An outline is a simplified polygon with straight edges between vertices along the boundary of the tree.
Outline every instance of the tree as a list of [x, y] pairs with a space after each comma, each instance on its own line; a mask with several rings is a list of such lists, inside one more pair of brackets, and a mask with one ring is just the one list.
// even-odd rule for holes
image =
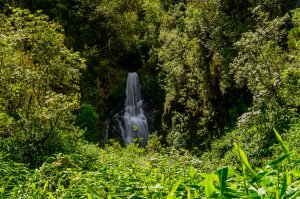
[[244, 139], [247, 144], [256, 146], [251, 154], [258, 159], [262, 156], [266, 157], [272, 153], [269, 147], [274, 143], [273, 128], [277, 129], [281, 131], [288, 130], [291, 124], [299, 122], [299, 80], [300, 76], [299, 69], [298, 56], [299, 50], [297, 46], [298, 40], [298, 33], [299, 26], [296, 19], [299, 15], [299, 11], [294, 11], [293, 22], [294, 28], [288, 32], [285, 28], [289, 17], [287, 16], [273, 18], [259, 8], [254, 12], [259, 18], [256, 28], [243, 34], [241, 39], [235, 44], [239, 51], [238, 55], [231, 64], [231, 67], [234, 72], [237, 85], [242, 86], [247, 86], [250, 90], [253, 96], [253, 104], [250, 109], [239, 118], [238, 125], [238, 131], [240, 135], [243, 135]]
[[224, 9], [219, 1], [192, 1], [186, 4], [180, 3], [173, 6], [162, 18], [162, 25], [160, 31], [160, 38], [162, 45], [159, 50], [159, 62], [161, 65], [161, 79], [166, 92], [166, 98], [164, 108], [163, 122], [166, 131], [170, 130], [169, 139], [169, 143], [172, 144], [180, 137], [180, 141], [176, 144], [187, 147], [192, 147], [201, 144], [203, 148], [208, 148], [212, 138], [220, 135], [227, 122], [228, 114], [228, 110], [232, 104], [228, 105], [228, 101], [235, 101], [237, 97], [228, 91], [236, 91], [232, 80], [232, 75], [229, 70], [229, 64], [236, 52], [232, 46], [238, 36], [246, 25], [236, 24], [231, 16], [222, 11]]
[[[273, 28], [265, 24], [286, 12], [285, 4], [281, 1], [276, 1], [275, 5], [270, 5], [265, 1], [257, 1], [253, 0], [245, 1], [223, 1], [213, 0], [211, 1], [190, 1], [186, 3], [181, 2], [170, 5], [165, 13], [161, 18], [162, 24], [160, 28], [160, 39], [161, 45], [158, 49], [161, 82], [166, 93], [163, 118], [163, 126], [169, 137], [169, 144], [190, 147], [206, 144], [204, 148], [209, 148], [209, 142], [223, 133], [225, 128], [235, 128], [237, 118], [251, 106], [253, 96], [258, 96], [250, 91], [253, 87], [247, 84], [241, 84], [233, 79], [242, 73], [247, 76], [251, 70], [243, 71], [245, 67], [241, 64], [232, 71], [233, 60], [240, 60], [238, 55], [252, 56], [245, 46], [240, 47], [235, 42], [244, 42], [243, 38], [250, 32], [258, 27], [265, 28]], [[263, 37], [258, 33], [253, 38], [248, 44], [255, 48], [259, 49], [263, 41], [258, 38]], [[280, 49], [275, 48], [275, 53], [269, 58], [281, 64], [283, 58]], [[257, 13], [259, 10], [269, 16], [264, 23]], [[276, 39], [269, 42], [269, 49], [273, 48], [277, 41]], [[281, 30], [277, 29], [272, 32], [278, 35]], [[253, 59], [255, 63], [257, 54], [253, 54]], [[279, 91], [272, 91], [274, 95]], [[281, 100], [277, 95], [277, 101]], [[265, 81], [269, 78], [264, 76]]]
[[[56, 151], [63, 136], [67, 136], [70, 133], [79, 132], [74, 124], [74, 119], [73, 111], [77, 109], [79, 105], [79, 86], [80, 70], [84, 68], [84, 60], [80, 58], [79, 54], [73, 52], [65, 47], [64, 40], [63, 29], [57, 24], [53, 22], [49, 22], [48, 17], [40, 13], [32, 14], [27, 10], [13, 9], [11, 14], [7, 16], [3, 14], [0, 15], [0, 36], [1, 40], [0, 47], [0, 109], [1, 121], [0, 128], [2, 144], [12, 142], [7, 146], [1, 146], [2, 149], [6, 148], [11, 151], [19, 151], [20, 155], [28, 156], [29, 158], [46, 150], [51, 154]], [[3, 139], [3, 132], [5, 132], [7, 138]]]

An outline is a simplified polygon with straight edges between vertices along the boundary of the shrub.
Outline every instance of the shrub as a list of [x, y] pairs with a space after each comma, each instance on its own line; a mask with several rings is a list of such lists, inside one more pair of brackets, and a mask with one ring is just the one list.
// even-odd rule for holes
[[80, 108], [77, 118], [77, 124], [83, 129], [85, 129], [85, 133], [84, 136], [86, 139], [87, 140], [91, 142], [96, 142], [97, 140], [97, 121], [98, 117], [95, 108], [90, 104], [83, 104]]

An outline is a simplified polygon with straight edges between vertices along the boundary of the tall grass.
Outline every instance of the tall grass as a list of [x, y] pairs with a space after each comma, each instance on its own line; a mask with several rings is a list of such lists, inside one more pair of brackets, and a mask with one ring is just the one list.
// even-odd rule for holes
[[240, 165], [234, 171], [229, 165], [209, 174], [201, 171], [199, 159], [190, 155], [186, 152], [173, 149], [166, 150], [162, 148], [148, 149], [139, 148], [136, 144], [130, 144], [125, 149], [115, 142], [103, 149], [91, 144], [80, 145], [74, 154], [66, 155], [60, 154], [50, 158], [39, 168], [31, 170], [25, 165], [11, 161], [9, 157], [4, 154], [0, 154], [0, 198], [100, 198], [165, 198], [169, 199], [178, 198], [274, 198], [278, 199], [285, 198], [295, 198], [300, 197], [300, 183], [299, 158], [285, 144], [279, 134], [275, 131], [279, 146], [282, 150], [282, 154], [263, 168], [254, 168], [250, 165], [246, 153], [235, 143], [236, 157]]

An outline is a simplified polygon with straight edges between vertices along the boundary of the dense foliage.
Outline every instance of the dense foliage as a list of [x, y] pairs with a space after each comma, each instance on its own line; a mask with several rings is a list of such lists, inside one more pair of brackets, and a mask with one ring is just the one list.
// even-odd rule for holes
[[[192, 1], [186, 4], [179, 3], [167, 12], [163, 20], [160, 32], [160, 38], [163, 43], [159, 51], [159, 59], [161, 63], [161, 77], [166, 93], [164, 108], [163, 127], [168, 128], [168, 140], [173, 145], [189, 147], [197, 146], [206, 140], [206, 147], [209, 147], [209, 143], [213, 138], [223, 134], [224, 128], [239, 127], [236, 123], [238, 118], [243, 112], [248, 112], [238, 120], [238, 124], [252, 122], [250, 128], [271, 123], [267, 128], [257, 128], [265, 135], [274, 127], [283, 129], [288, 122], [293, 116], [287, 109], [299, 107], [283, 101], [298, 98], [296, 94], [286, 95], [283, 90], [290, 90], [295, 85], [299, 85], [298, 81], [289, 84], [288, 78], [293, 76], [297, 79], [298, 65], [288, 58], [289, 54], [286, 50], [283, 43], [286, 36], [286, 29], [282, 29], [286, 22], [287, 16], [274, 16], [266, 11], [260, 3], [250, 4], [243, 11], [242, 2], [238, 6], [242, 8], [234, 13], [230, 13], [227, 9], [232, 11], [234, 7], [225, 9], [225, 4], [218, 4], [219, 1]], [[253, 122], [254, 117], [260, 117], [260, 121]], [[281, 112], [279, 118], [275, 111]], [[237, 20], [244, 22], [236, 24]]]
[[126, 198], [198, 198], [297, 198], [300, 194], [300, 184], [299, 159], [294, 159], [297, 157], [282, 141], [281, 137], [277, 134], [282, 153], [278, 158], [273, 160], [264, 168], [252, 168], [245, 154], [239, 146], [235, 145], [237, 160], [241, 166], [236, 169], [227, 166], [209, 174], [203, 172], [200, 160], [185, 152], [172, 149], [159, 149], [154, 147], [157, 143], [154, 138], [147, 148], [143, 149], [134, 144], [129, 144], [126, 148], [122, 148], [118, 143], [113, 143], [103, 149], [90, 145], [79, 145], [75, 153], [71, 155], [65, 155], [59, 154], [48, 159], [42, 166], [35, 170], [30, 170], [24, 165], [10, 161], [8, 157], [0, 154], [2, 172], [0, 172], [2, 188], [0, 190], [0, 196], [6, 198]]
[[0, 121], [1, 149], [9, 152], [15, 155], [15, 158], [24, 158], [33, 163], [38, 160], [37, 156], [41, 154], [51, 154], [59, 151], [64, 144], [60, 143], [69, 136], [72, 137], [80, 131], [74, 124], [74, 116], [73, 111], [79, 106], [79, 81], [80, 71], [84, 66], [84, 62], [78, 53], [74, 53], [65, 47], [61, 26], [48, 21], [48, 17], [40, 14], [32, 14], [28, 11], [23, 11], [15, 8], [9, 16], [1, 14], [0, 36], [1, 40], [0, 49], [0, 79], [1, 83], [0, 88]]
[[[0, 166], [0, 198], [181, 198], [283, 198], [300, 196], [299, 183], [300, 121], [300, 9], [296, 8], [300, 1], [293, 0], [181, 0], [38, 0], [32, 1], [0, 0]], [[146, 148], [140, 148], [134, 143], [127, 146], [119, 140], [106, 144], [108, 138], [120, 138], [107, 129], [111, 119], [123, 106], [125, 96], [126, 76], [128, 72], [137, 71], [140, 77], [147, 115], [152, 122], [150, 128], [151, 138]]]

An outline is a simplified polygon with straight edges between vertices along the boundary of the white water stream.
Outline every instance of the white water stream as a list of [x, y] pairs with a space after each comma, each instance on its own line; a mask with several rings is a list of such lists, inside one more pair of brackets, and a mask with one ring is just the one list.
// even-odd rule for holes
[[123, 119], [123, 123], [119, 121], [119, 126], [121, 130], [123, 140], [127, 143], [131, 143], [134, 138], [142, 138], [141, 146], [146, 146], [149, 134], [147, 120], [144, 114], [143, 109], [143, 101], [141, 96], [141, 92], [139, 80], [137, 73], [133, 72], [128, 74], [126, 90], [126, 94], [125, 107]]

